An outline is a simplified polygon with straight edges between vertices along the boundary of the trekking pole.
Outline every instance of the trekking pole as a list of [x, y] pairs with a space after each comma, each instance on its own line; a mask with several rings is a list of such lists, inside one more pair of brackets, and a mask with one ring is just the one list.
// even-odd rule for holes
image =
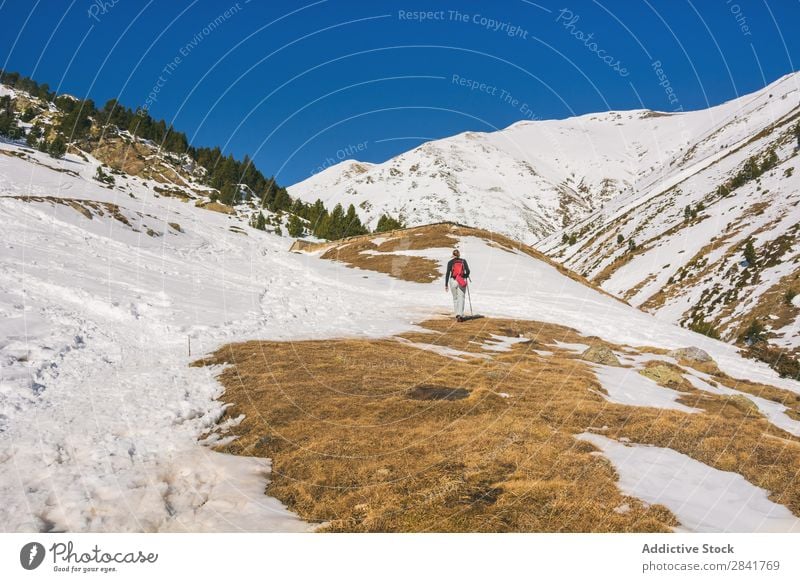
[[469, 283], [467, 286], [467, 294], [469, 302], [471, 318], [472, 317], [474, 316], [471, 299], [470, 288], [471, 283], [471, 279], [468, 278]]

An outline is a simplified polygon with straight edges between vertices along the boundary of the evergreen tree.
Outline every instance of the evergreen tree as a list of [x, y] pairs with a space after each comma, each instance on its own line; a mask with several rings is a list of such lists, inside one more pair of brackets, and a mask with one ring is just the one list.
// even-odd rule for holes
[[332, 224], [332, 219], [330, 213], [324, 212], [314, 224], [313, 232], [315, 236], [319, 238], [332, 240], [335, 238], [331, 236]]
[[617, 244], [622, 244], [624, 241], [624, 237], [621, 233], [617, 235], [617, 240], [616, 238]]
[[375, 231], [376, 232], [385, 232], [400, 229], [405, 227], [400, 221], [395, 219], [388, 215], [384, 214], [379, 218]]
[[744, 252], [744, 257], [750, 267], [755, 267], [757, 260], [757, 255], [754, 247], [752, 237], [746, 241]]
[[343, 237], [354, 236], [364, 234], [368, 231], [362, 224], [353, 204], [350, 204], [344, 219], [344, 224]]
[[330, 240], [335, 240], [343, 238], [346, 228], [346, 216], [343, 208], [340, 203], [337, 203], [330, 215], [330, 223], [327, 238]]
[[239, 189], [237, 184], [231, 183], [227, 183], [220, 189], [220, 193], [218, 198], [221, 203], [228, 205], [233, 205], [238, 202], [239, 194]]
[[34, 110], [32, 106], [28, 106], [23, 113], [21, 117], [21, 120], [26, 123], [31, 121], [37, 114], [36, 110]]
[[766, 338], [764, 325], [757, 320], [753, 319], [749, 325], [740, 337], [741, 340], [750, 345], [764, 341]]
[[26, 138], [26, 142], [28, 146], [33, 148], [37, 147], [42, 136], [42, 131], [40, 126], [34, 125], [28, 132]]
[[760, 168], [760, 173], [764, 174], [763, 173], [771, 169], [777, 165], [779, 161], [778, 157], [774, 149], [770, 149], [762, 161]]
[[21, 138], [22, 132], [14, 115], [14, 106], [12, 101], [9, 96], [0, 97], [0, 135], [13, 139]]
[[322, 201], [317, 199], [314, 204], [309, 206], [307, 209], [305, 218], [310, 222], [312, 229], [315, 233], [317, 225], [327, 213], [327, 211]]
[[65, 141], [61, 135], [57, 135], [53, 141], [51, 141], [48, 147], [48, 153], [54, 158], [58, 159], [63, 158], [66, 153], [67, 149], [67, 145]]
[[302, 202], [302, 201], [298, 199], [293, 202], [291, 207], [290, 212], [291, 213], [298, 216], [302, 218], [308, 218], [307, 213], [308, 209], [307, 205]]
[[287, 231], [290, 237], [295, 238], [299, 238], [303, 236], [304, 232], [304, 226], [302, 221], [296, 214], [292, 214], [288, 222], [287, 227]]
[[64, 115], [59, 124], [58, 129], [62, 133], [72, 141], [78, 140], [87, 136], [91, 128], [91, 121], [90, 117], [94, 111], [94, 106], [91, 100], [87, 100], [73, 107]]
[[104, 171], [102, 166], [97, 166], [96, 173], [94, 179], [101, 182], [109, 185], [113, 185], [115, 183], [115, 179], [113, 175], [109, 174]]
[[250, 225], [254, 228], [260, 230], [265, 231], [267, 222], [263, 213], [259, 209], [252, 217], [250, 221]]

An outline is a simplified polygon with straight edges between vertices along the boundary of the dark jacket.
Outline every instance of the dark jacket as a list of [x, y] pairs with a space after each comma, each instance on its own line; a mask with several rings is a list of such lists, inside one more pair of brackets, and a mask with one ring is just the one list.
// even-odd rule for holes
[[470, 272], [469, 267], [466, 260], [462, 258], [456, 258], [454, 257], [448, 262], [447, 267], [445, 279], [445, 286], [447, 286], [452, 276], [452, 272], [453, 266], [456, 261], [460, 261], [463, 265], [463, 275], [464, 279], [469, 278]]

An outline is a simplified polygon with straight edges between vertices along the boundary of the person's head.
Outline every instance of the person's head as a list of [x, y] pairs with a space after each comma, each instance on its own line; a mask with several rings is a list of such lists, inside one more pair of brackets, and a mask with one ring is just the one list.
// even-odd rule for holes
[[458, 258], [460, 257], [460, 253], [458, 249], [454, 249], [452, 255], [454, 256], [452, 257]]

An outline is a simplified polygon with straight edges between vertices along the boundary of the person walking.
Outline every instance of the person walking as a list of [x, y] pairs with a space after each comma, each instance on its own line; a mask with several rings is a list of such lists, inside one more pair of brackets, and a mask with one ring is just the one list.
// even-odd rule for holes
[[458, 249], [454, 249], [452, 258], [448, 263], [445, 278], [445, 290], [451, 290], [453, 298], [456, 320], [460, 322], [465, 320], [464, 313], [464, 305], [470, 271], [466, 260], [460, 257], [460, 253]]

